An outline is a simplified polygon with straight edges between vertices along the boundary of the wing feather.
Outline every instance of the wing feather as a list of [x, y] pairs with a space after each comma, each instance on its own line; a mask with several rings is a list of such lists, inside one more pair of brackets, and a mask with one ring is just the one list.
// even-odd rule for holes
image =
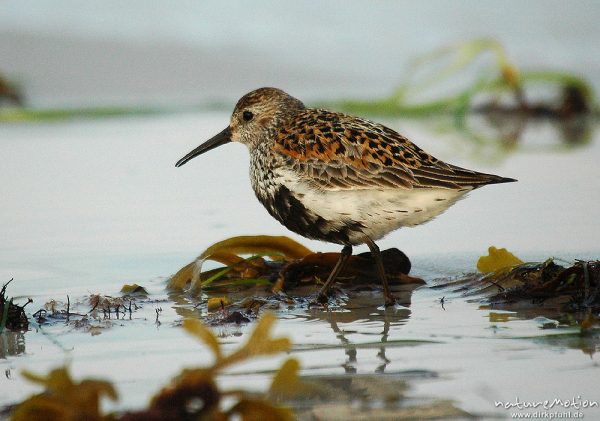
[[319, 109], [305, 109], [276, 134], [274, 150], [287, 168], [293, 168], [299, 177], [321, 189], [330, 190], [386, 188], [412, 189], [417, 188], [444, 188], [451, 189], [474, 188], [487, 184], [506, 182], [515, 180], [469, 170], [448, 164], [433, 157], [393, 130], [382, 125], [363, 119]]

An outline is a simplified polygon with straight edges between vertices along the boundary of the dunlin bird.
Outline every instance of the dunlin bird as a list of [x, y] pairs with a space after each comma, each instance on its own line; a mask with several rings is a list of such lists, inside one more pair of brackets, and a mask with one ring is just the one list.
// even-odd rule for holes
[[272, 216], [290, 230], [305, 237], [344, 245], [340, 257], [319, 293], [319, 301], [323, 300], [329, 287], [343, 268], [355, 245], [367, 244], [375, 262], [378, 276], [382, 282], [387, 305], [395, 302], [389, 288], [376, 240], [399, 228], [420, 225], [442, 213], [471, 190], [489, 184], [511, 182], [516, 180], [457, 167], [435, 158], [392, 129], [365, 119], [322, 109], [308, 108], [299, 100], [277, 88], [260, 88], [245, 95], [237, 102], [227, 128], [186, 155], [176, 163], [177, 168], [199, 155], [229, 142], [238, 142], [246, 145], [250, 153], [250, 170], [251, 184], [257, 197]]

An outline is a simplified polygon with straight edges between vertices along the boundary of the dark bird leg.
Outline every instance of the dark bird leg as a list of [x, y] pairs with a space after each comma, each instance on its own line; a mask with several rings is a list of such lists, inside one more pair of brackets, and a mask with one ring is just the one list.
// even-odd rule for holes
[[396, 300], [391, 293], [388, 283], [379, 248], [373, 240], [366, 236], [366, 242], [371, 252], [372, 257], [375, 262], [377, 273], [379, 278], [382, 283], [384, 292], [385, 300], [385, 307], [389, 306], [394, 305]]
[[342, 250], [339, 258], [337, 262], [324, 285], [323, 285], [318, 294], [318, 301], [322, 303], [327, 302], [326, 294], [332, 284], [339, 274], [343, 269], [347, 261], [352, 254], [352, 246], [348, 245], [345, 245]]

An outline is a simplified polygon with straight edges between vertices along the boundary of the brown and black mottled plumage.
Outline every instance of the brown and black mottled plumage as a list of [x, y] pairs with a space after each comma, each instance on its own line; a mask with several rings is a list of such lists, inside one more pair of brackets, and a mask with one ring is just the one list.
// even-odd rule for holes
[[273, 216], [289, 229], [303, 236], [345, 245], [341, 257], [320, 293], [322, 297], [343, 266], [354, 245], [366, 243], [370, 248], [378, 266], [378, 272], [384, 287], [387, 303], [393, 302], [375, 241], [393, 230], [425, 223], [443, 212], [468, 192], [483, 185], [516, 181], [512, 179], [461, 168], [435, 158], [392, 129], [365, 119], [331, 111], [308, 108], [299, 100], [278, 89], [272, 88], [261, 88], [247, 94], [238, 101], [227, 128], [189, 153], [178, 162], [177, 167], [203, 153], [230, 141], [244, 143], [250, 150], [250, 171], [252, 186], [259, 200]]
[[294, 115], [287, 125], [277, 132], [273, 147], [274, 151], [286, 157], [289, 164], [301, 174], [305, 174], [319, 183], [321, 187], [329, 189], [383, 188], [439, 188], [460, 189], [466, 187], [473, 188], [489, 184], [515, 180], [465, 169], [448, 164], [435, 158], [392, 129], [364, 119], [320, 109], [305, 108]]

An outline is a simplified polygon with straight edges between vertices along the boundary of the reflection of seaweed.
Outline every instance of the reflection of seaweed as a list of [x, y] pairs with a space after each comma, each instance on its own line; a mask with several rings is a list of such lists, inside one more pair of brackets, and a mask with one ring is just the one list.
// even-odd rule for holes
[[[492, 282], [503, 289], [489, 298], [490, 302], [501, 302], [508, 303], [523, 300], [532, 300], [540, 303], [550, 299], [559, 299], [565, 302], [562, 307], [564, 310], [581, 312], [590, 310], [596, 314], [600, 309], [600, 261], [578, 261], [572, 266], [566, 268], [555, 263], [552, 258], [542, 263], [536, 264], [525, 264], [519, 265], [507, 272], [489, 275], [482, 280]], [[509, 288], [503, 287], [503, 285], [514, 285]]]
[[[4, 359], [10, 356], [15, 356], [19, 355], [24, 354], [26, 349], [25, 342], [25, 336], [24, 332], [18, 331], [16, 332], [2, 332], [0, 335], [0, 359]], [[2, 419], [1, 414], [0, 415], [0, 419]]]

